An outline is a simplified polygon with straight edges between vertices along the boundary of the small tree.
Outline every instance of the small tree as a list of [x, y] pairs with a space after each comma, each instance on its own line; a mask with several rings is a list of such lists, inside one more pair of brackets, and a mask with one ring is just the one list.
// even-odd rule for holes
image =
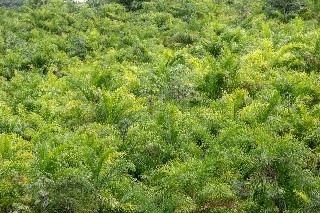
[[271, 8], [271, 9], [275, 9], [278, 10], [284, 14], [287, 14], [298, 10], [302, 8], [301, 7], [305, 6], [305, 2], [303, 2], [299, 0], [268, 0], [268, 3]]

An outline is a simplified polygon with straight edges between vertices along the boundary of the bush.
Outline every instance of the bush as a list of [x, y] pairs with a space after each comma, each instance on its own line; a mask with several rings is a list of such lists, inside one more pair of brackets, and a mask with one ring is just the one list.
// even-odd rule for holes
[[303, 7], [306, 6], [306, 3], [298, 0], [269, 0], [268, 2], [269, 6], [273, 9], [278, 10], [284, 14], [286, 14], [297, 11]]

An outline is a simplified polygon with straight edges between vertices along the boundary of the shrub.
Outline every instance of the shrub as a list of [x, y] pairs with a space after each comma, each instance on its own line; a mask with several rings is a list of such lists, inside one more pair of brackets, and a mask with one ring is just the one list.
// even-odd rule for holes
[[27, 185], [31, 180], [30, 176], [31, 164], [33, 160], [33, 157], [31, 152], [32, 146], [31, 144], [15, 135], [7, 134], [0, 134], [0, 212], [10, 212], [16, 209], [16, 205], [22, 206], [28, 204], [28, 200], [30, 195], [27, 192]]
[[299, 0], [269, 0], [268, 2], [269, 6], [273, 9], [278, 10], [284, 14], [286, 14], [297, 11], [303, 7], [306, 6], [306, 3]]

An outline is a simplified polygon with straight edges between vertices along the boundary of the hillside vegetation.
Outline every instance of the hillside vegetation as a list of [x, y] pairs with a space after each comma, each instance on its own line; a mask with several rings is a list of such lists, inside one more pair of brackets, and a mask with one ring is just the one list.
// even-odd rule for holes
[[18, 7], [4, 2], [0, 8], [0, 212], [80, 213], [125, 212], [167, 213], [176, 212], [280, 212], [319, 212], [320, 206], [320, 54], [319, 1], [275, 0], [90, 0], [84, 5], [60, 0], [31, 0]]

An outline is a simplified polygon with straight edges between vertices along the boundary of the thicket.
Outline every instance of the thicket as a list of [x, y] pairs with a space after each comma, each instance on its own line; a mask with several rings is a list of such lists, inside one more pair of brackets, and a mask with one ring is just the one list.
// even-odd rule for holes
[[91, 1], [85, 4], [51, 0], [45, 1], [30, 1], [20, 7], [0, 7], [0, 212], [168, 212], [320, 212], [320, 46], [317, 1], [289, 1], [213, 0]]

